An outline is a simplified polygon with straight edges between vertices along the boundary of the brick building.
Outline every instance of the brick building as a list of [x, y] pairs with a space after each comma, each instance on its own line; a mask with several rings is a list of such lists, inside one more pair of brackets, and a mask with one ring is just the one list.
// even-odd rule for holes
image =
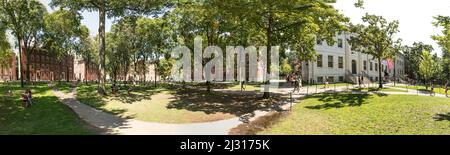
[[12, 81], [17, 80], [16, 61], [16, 57], [14, 53], [12, 53], [12, 56], [10, 58], [10, 65], [6, 67], [7, 66], [0, 66], [0, 81]]
[[98, 79], [98, 65], [97, 65], [94, 63], [85, 63], [87, 62], [82, 60], [82, 59], [77, 58], [75, 59], [74, 70], [75, 80], [84, 81], [82, 82], [91, 81], [97, 81]]
[[[74, 80], [74, 57], [69, 55], [58, 57], [44, 49], [37, 49], [30, 52], [30, 81], [62, 81], [67, 80], [71, 81]], [[26, 80], [26, 57], [22, 49], [22, 59], [21, 70], [21, 74]]]

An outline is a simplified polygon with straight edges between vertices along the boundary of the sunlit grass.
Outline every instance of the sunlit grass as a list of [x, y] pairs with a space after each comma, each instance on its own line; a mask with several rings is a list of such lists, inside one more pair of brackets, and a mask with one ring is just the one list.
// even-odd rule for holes
[[[20, 88], [20, 84], [0, 84], [0, 95], [1, 99], [0, 108], [0, 134], [27, 135], [42, 134], [59, 135], [61, 134], [66, 135], [94, 134], [94, 132], [88, 129], [86, 125], [82, 123], [78, 116], [65, 105], [59, 101], [47, 87], [45, 84], [38, 84], [35, 86], [29, 86], [29, 87], [33, 93], [33, 106], [29, 108], [23, 108], [20, 96], [24, 89]], [[11, 97], [6, 93], [9, 89], [13, 92]]]
[[384, 96], [361, 94], [319, 94], [308, 97], [300, 103], [294, 106], [291, 112], [286, 116], [276, 121], [272, 126], [258, 134], [364, 134], [374, 134], [378, 135], [391, 134], [450, 134], [450, 99], [445, 98], [429, 97], [409, 95], [390, 95]]

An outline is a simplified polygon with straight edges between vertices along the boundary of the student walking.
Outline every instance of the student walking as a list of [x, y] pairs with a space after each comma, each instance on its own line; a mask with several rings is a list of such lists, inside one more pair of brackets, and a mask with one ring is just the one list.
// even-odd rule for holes
[[446, 97], [449, 97], [448, 94], [449, 87], [448, 89], [449, 80], [446, 80], [445, 89], [445, 93]]
[[431, 85], [431, 89], [430, 96], [435, 96], [434, 87], [434, 81]]

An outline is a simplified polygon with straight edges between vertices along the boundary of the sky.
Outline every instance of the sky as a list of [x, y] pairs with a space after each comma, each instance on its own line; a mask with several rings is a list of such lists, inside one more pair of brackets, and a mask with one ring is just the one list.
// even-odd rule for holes
[[440, 34], [441, 30], [433, 26], [432, 23], [434, 21], [433, 16], [441, 15], [450, 16], [450, 0], [364, 0], [364, 9], [355, 8], [353, 4], [354, 4], [356, 0], [338, 0], [334, 7], [350, 18], [352, 23], [362, 23], [361, 17], [366, 13], [382, 16], [389, 21], [398, 20], [400, 24], [399, 29], [400, 31], [397, 36], [403, 40], [403, 45], [411, 45], [415, 42], [422, 42], [433, 45], [435, 51], [441, 56], [441, 48], [431, 39], [431, 35], [435, 35]]
[[[86, 11], [82, 12], [82, 14], [83, 17], [82, 24], [85, 25], [89, 28], [91, 37], [92, 36], [94, 36], [98, 33], [99, 23], [99, 16], [98, 12], [91, 12]], [[38, 0], [48, 8], [46, 9], [50, 12], [51, 12], [55, 11], [49, 6], [49, 3], [52, 1], [50, 0]], [[105, 28], [106, 26], [106, 32], [109, 32], [111, 27], [114, 20], [115, 19], [106, 19], [106, 23]]]
[[[431, 35], [440, 34], [440, 30], [432, 25], [433, 20], [433, 16], [441, 15], [450, 16], [450, 0], [364, 0], [364, 9], [355, 8], [353, 4], [354, 4], [356, 0], [338, 0], [334, 7], [350, 18], [353, 23], [362, 23], [361, 18], [366, 12], [370, 14], [381, 15], [389, 21], [397, 20], [400, 22], [399, 29], [400, 31], [397, 36], [402, 39], [404, 45], [411, 45], [415, 42], [422, 42], [433, 45], [435, 50], [440, 56], [441, 52], [440, 47], [431, 39]], [[82, 23], [88, 27], [92, 36], [96, 35], [98, 31], [98, 12], [88, 12], [86, 11], [82, 13], [83, 18]], [[106, 31], [109, 31], [114, 20], [115, 19], [107, 19], [106, 24]], [[50, 13], [52, 10], [48, 5], [51, 0], [40, 0], [48, 9]]]

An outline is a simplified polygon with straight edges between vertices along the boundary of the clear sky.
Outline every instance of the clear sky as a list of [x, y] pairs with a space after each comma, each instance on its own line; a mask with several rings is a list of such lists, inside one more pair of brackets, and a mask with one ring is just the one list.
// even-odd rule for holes
[[[427, 44], [432, 44], [434, 47], [436, 52], [441, 53], [439, 46], [429, 37], [432, 35], [439, 34], [440, 30], [432, 26], [433, 16], [441, 15], [450, 16], [450, 0], [364, 0], [364, 9], [355, 8], [353, 4], [357, 0], [337, 0], [338, 2], [334, 5], [336, 9], [340, 10], [343, 14], [349, 17], [353, 23], [361, 23], [361, 17], [367, 12], [371, 14], [380, 15], [390, 21], [395, 20], [399, 20], [400, 24], [400, 32], [397, 37], [403, 38], [403, 45], [411, 45], [412, 43], [421, 41]], [[98, 12], [82, 12], [83, 19], [82, 24], [86, 25], [90, 30], [91, 35], [96, 35], [98, 31]], [[107, 19], [106, 24], [106, 31], [108, 32], [114, 19]], [[51, 0], [39, 0], [47, 6], [49, 11], [52, 12], [48, 5]]]
[[340, 10], [343, 14], [351, 18], [352, 23], [362, 23], [361, 17], [367, 12], [370, 14], [380, 15], [390, 21], [397, 20], [400, 22], [399, 28], [400, 32], [397, 37], [403, 38], [403, 45], [411, 45], [412, 43], [421, 41], [427, 44], [432, 44], [436, 52], [441, 53], [440, 47], [431, 39], [431, 35], [440, 34], [441, 30], [433, 26], [432, 23], [434, 21], [433, 16], [441, 15], [450, 16], [450, 0], [364, 0], [364, 10], [354, 7], [353, 5], [356, 0], [337, 0], [338, 2], [334, 5], [336, 9]]
[[[81, 13], [83, 17], [82, 24], [87, 26], [89, 28], [90, 32], [91, 35], [94, 36], [98, 33], [99, 21], [99, 16], [98, 12], [91, 12], [85, 11]], [[49, 2], [50, 4], [51, 0], [38, 0], [46, 6], [49, 12], [50, 12], [54, 11], [49, 6]], [[113, 21], [115, 19], [107, 19], [106, 22], [106, 32], [109, 32], [110, 29]]]

